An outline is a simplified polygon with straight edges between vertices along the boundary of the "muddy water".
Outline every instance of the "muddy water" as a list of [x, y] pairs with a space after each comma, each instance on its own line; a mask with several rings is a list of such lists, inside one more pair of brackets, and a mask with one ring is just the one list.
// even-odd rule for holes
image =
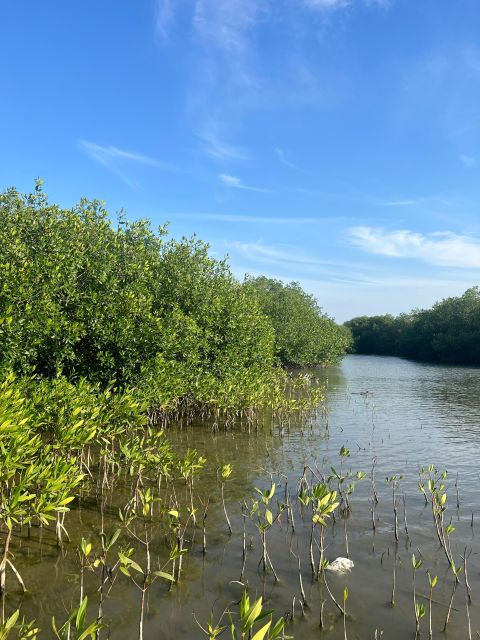
[[[254, 521], [246, 519], [247, 559], [243, 579], [254, 593], [262, 594], [277, 615], [291, 614], [294, 597], [295, 618], [286, 631], [298, 640], [314, 638], [344, 638], [343, 621], [323, 587], [311, 580], [308, 557], [311, 519], [303, 515], [296, 497], [298, 482], [306, 465], [318, 476], [340, 466], [339, 449], [348, 446], [351, 455], [343, 461], [343, 470], [364, 471], [367, 478], [356, 482], [351, 500], [351, 515], [345, 520], [338, 516], [327, 536], [327, 558], [346, 556], [345, 529], [354, 570], [347, 576], [329, 576], [331, 591], [342, 601], [344, 585], [349, 587], [347, 638], [374, 639], [376, 630], [390, 640], [404, 640], [415, 635], [411, 555], [424, 560], [416, 578], [419, 600], [425, 603], [426, 615], [421, 621], [422, 637], [428, 637], [427, 569], [439, 579], [433, 595], [433, 638], [441, 635], [454, 581], [443, 551], [439, 549], [430, 511], [417, 487], [420, 467], [433, 463], [440, 471], [447, 470], [448, 506], [445, 519], [456, 528], [451, 535], [452, 552], [458, 566], [467, 547], [469, 580], [474, 604], [469, 609], [472, 638], [480, 628], [480, 369], [423, 365], [392, 358], [348, 356], [340, 366], [315, 372], [328, 384], [328, 430], [323, 415], [309, 428], [266, 429], [250, 434], [244, 431], [212, 433], [207, 427], [194, 427], [170, 430], [169, 438], [180, 452], [192, 446], [208, 458], [208, 472], [196, 485], [197, 497], [210, 499], [207, 521], [207, 555], [202, 554], [201, 527], [187, 535], [183, 580], [170, 591], [159, 581], [150, 589], [144, 638], [186, 639], [204, 637], [193, 617], [206, 624], [212, 607], [216, 618], [241, 596], [239, 581], [242, 565], [242, 502], [255, 496], [255, 487], [266, 488], [273, 479], [278, 489], [274, 500], [284, 501], [286, 481], [295, 516], [295, 532], [284, 514], [268, 533], [268, 551], [280, 580], [276, 583], [271, 572], [264, 575], [259, 566], [261, 543]], [[48, 638], [52, 614], [60, 620], [79, 598], [79, 566], [75, 546], [82, 535], [96, 543], [100, 518], [94, 501], [86, 498], [68, 517], [67, 524], [72, 541], [59, 553], [51, 533], [32, 531], [30, 540], [25, 535], [15, 538], [15, 561], [30, 591], [24, 597], [11, 590], [7, 602], [9, 609], [20, 604], [25, 615], [36, 618]], [[103, 609], [110, 626], [110, 637], [121, 640], [137, 637], [140, 594], [126, 576], [118, 576]], [[447, 632], [450, 638], [469, 638], [463, 571], [455, 595]], [[215, 468], [230, 461], [234, 470], [224, 492], [233, 530], [230, 537], [222, 510]], [[105, 513], [105, 530], [118, 528], [117, 511], [129, 495], [117, 488]], [[398, 487], [398, 518], [399, 542], [395, 542], [391, 487], [384, 479], [395, 474], [401, 478]], [[98, 578], [87, 573], [85, 581], [93, 619]], [[298, 555], [300, 559], [308, 606], [302, 616], [299, 599]], [[373, 461], [379, 502], [373, 532], [371, 472]], [[154, 540], [154, 552], [165, 556], [163, 540]], [[390, 606], [394, 568], [396, 581], [395, 606]], [[324, 631], [319, 629], [320, 605], [324, 601]], [[404, 495], [408, 533], [404, 529]], [[123, 533], [123, 546], [133, 545]], [[460, 504], [457, 509], [456, 477]]]

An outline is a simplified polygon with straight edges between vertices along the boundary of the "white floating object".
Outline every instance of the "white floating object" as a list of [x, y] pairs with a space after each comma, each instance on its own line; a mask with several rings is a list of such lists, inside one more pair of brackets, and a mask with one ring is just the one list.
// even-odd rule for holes
[[344, 574], [350, 571], [354, 567], [354, 563], [350, 559], [342, 557], [337, 557], [333, 562], [329, 563], [326, 569], [335, 573], [340, 574]]

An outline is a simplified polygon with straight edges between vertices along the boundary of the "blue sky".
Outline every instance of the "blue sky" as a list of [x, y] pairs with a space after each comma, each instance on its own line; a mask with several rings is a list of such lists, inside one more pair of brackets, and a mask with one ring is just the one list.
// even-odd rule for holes
[[210, 243], [215, 256], [229, 255], [233, 271], [241, 278], [245, 272], [298, 281], [318, 298], [324, 309], [341, 322], [355, 315], [405, 311], [460, 292], [480, 281], [480, 6], [477, 0], [104, 0], [34, 1], [4, 0], [0, 7], [0, 188], [13, 185], [26, 192], [41, 175], [51, 199], [69, 207], [82, 196], [102, 198], [111, 212], [124, 208], [129, 218], [150, 217], [156, 226], [168, 220], [173, 236], [196, 234]]

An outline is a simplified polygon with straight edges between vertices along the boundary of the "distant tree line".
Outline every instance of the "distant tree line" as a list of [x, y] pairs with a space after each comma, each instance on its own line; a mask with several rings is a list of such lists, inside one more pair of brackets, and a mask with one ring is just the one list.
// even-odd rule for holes
[[210, 257], [208, 246], [196, 238], [168, 239], [166, 229], [153, 230], [147, 219], [129, 223], [122, 215], [114, 224], [100, 201], [83, 200], [71, 209], [50, 203], [39, 182], [33, 194], [23, 195], [13, 188], [0, 195], [0, 366], [21, 375], [62, 376], [74, 381], [84, 378], [95, 383], [138, 384], [139, 379], [153, 380], [165, 397], [202, 396], [208, 398], [255, 394], [268, 380], [276, 365], [307, 365], [337, 361], [349, 346], [348, 332], [322, 313], [315, 300], [294, 283], [288, 285], [262, 278], [239, 282], [232, 274], [226, 261]]
[[415, 310], [407, 314], [375, 316], [361, 316], [348, 321], [344, 324], [352, 332], [353, 342], [353, 351], [360, 354], [391, 355], [431, 362], [480, 365], [480, 287], [471, 287], [460, 297], [450, 297], [434, 304], [432, 308]]

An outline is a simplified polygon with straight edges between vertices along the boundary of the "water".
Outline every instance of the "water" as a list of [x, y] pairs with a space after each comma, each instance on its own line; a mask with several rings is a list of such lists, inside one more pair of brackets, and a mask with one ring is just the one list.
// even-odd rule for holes
[[[480, 627], [480, 544], [479, 458], [480, 454], [480, 369], [426, 365], [387, 357], [349, 356], [338, 366], [314, 372], [328, 384], [328, 430], [322, 416], [309, 428], [251, 432], [237, 431], [214, 433], [208, 428], [195, 426], [171, 430], [168, 437], [179, 452], [193, 446], [208, 459], [208, 470], [195, 486], [199, 520], [202, 500], [210, 499], [207, 521], [207, 555], [202, 554], [201, 527], [187, 533], [183, 580], [170, 591], [160, 580], [150, 588], [144, 638], [195, 639], [203, 636], [193, 617], [205, 626], [213, 606], [215, 620], [241, 596], [242, 530], [241, 504], [256, 496], [255, 487], [267, 488], [272, 478], [277, 487], [273, 510], [276, 514], [276, 500], [283, 501], [286, 481], [294, 509], [296, 532], [288, 525], [285, 512], [268, 533], [268, 550], [280, 581], [276, 583], [271, 572], [264, 575], [258, 564], [261, 557], [261, 542], [253, 520], [247, 519], [247, 561], [243, 580], [254, 594], [262, 595], [276, 616], [291, 614], [295, 597], [295, 618], [286, 631], [298, 640], [317, 637], [344, 638], [343, 621], [323, 587], [311, 579], [308, 558], [310, 520], [307, 514], [303, 519], [296, 495], [298, 482], [306, 465], [320, 476], [340, 467], [339, 449], [348, 446], [351, 455], [343, 461], [343, 469], [366, 472], [367, 478], [356, 483], [351, 499], [352, 511], [346, 521], [339, 515], [327, 535], [327, 558], [345, 556], [345, 521], [350, 555], [356, 566], [348, 576], [328, 576], [330, 588], [341, 602], [344, 585], [349, 587], [347, 638], [370, 639], [384, 629], [384, 639], [401, 640], [415, 635], [411, 554], [424, 561], [417, 573], [417, 593], [427, 612], [421, 623], [423, 637], [428, 637], [428, 570], [439, 579], [433, 595], [433, 636], [440, 636], [455, 580], [435, 535], [431, 510], [417, 488], [420, 467], [433, 463], [440, 471], [447, 470], [448, 509], [445, 517], [455, 528], [450, 540], [457, 567], [467, 547], [469, 580], [474, 604], [469, 609], [473, 638]], [[15, 590], [14, 579], [9, 575], [8, 609], [21, 604], [24, 615], [36, 617], [45, 637], [50, 637], [50, 616], [65, 620], [65, 612], [79, 600], [79, 565], [75, 546], [82, 535], [97, 545], [98, 511], [92, 500], [85, 500], [66, 519], [72, 541], [59, 553], [51, 533], [16, 536], [14, 543], [15, 563], [30, 591], [23, 597]], [[118, 575], [103, 609], [110, 626], [110, 638], [136, 638], [141, 594], [126, 577]], [[468, 638], [466, 595], [462, 571], [448, 628], [450, 638]], [[216, 470], [227, 461], [233, 464], [233, 474], [225, 488], [226, 506], [235, 532], [230, 537], [222, 509]], [[117, 510], [128, 498], [128, 488], [116, 490], [106, 515], [106, 530], [118, 528]], [[401, 478], [397, 489], [399, 542], [394, 542], [392, 490], [384, 479], [395, 474]], [[86, 590], [92, 607], [89, 617], [94, 618], [98, 576], [86, 572]], [[372, 529], [372, 500], [371, 473], [374, 460], [378, 498], [376, 530]], [[308, 607], [301, 616], [297, 555], [300, 559]], [[154, 539], [154, 553], [165, 557], [164, 539]], [[396, 568], [395, 607], [390, 606], [394, 564]], [[324, 631], [319, 629], [320, 603], [324, 600]], [[135, 546], [124, 532], [120, 544]], [[409, 535], [404, 526], [404, 495]], [[456, 481], [457, 475], [460, 506], [457, 510]]]

